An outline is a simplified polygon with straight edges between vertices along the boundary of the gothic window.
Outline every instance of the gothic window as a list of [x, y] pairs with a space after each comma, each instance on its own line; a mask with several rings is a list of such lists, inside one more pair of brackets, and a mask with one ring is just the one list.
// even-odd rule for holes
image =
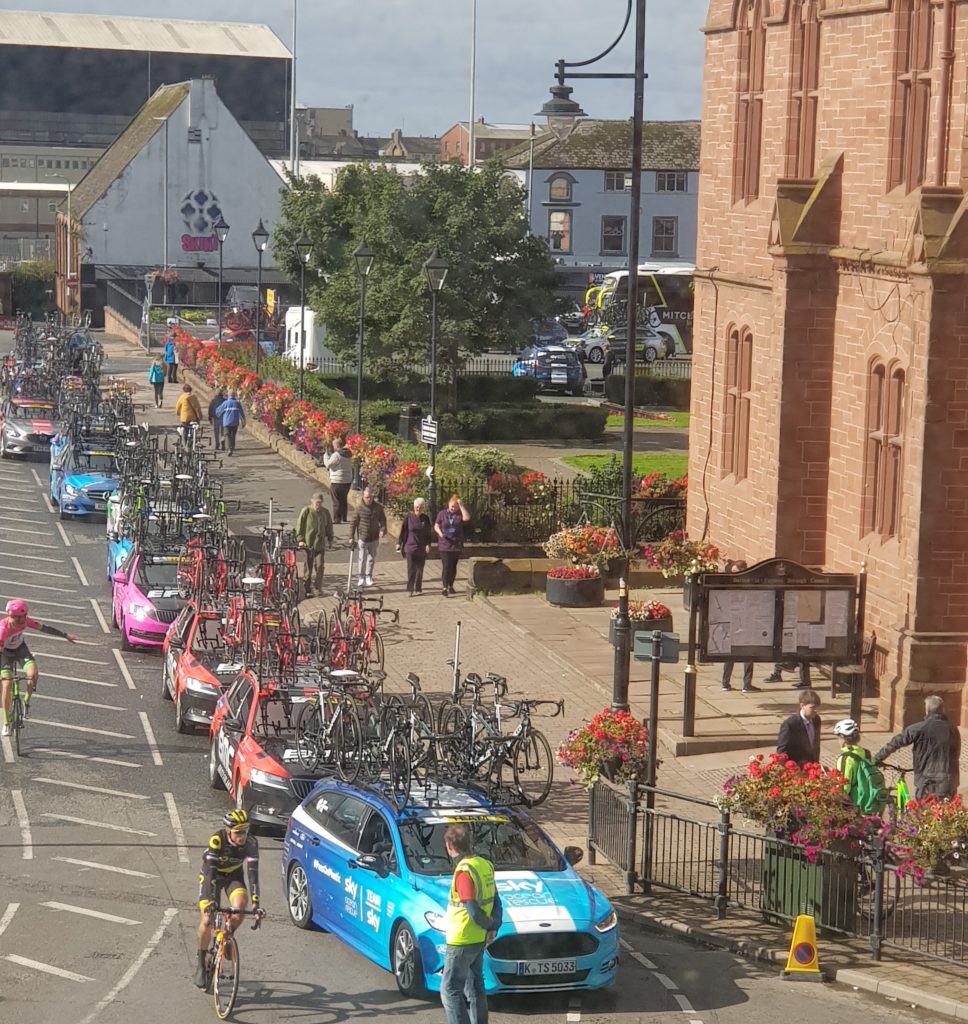
[[723, 455], [722, 466], [724, 475], [734, 474], [737, 480], [745, 479], [748, 473], [749, 439], [751, 400], [752, 335], [748, 328], [740, 328], [733, 326], [727, 332], [727, 359], [723, 435]]
[[890, 190], [902, 185], [907, 193], [920, 186], [924, 180], [930, 112], [931, 92], [932, 14], [930, 0], [897, 0], [895, 19], [895, 81], [890, 123], [887, 185]]
[[733, 198], [735, 202], [752, 200], [758, 197], [761, 154], [766, 33], [762, 15], [762, 0], [745, 0], [741, 4], [741, 17], [738, 34], [738, 65], [739, 69], [733, 165]]
[[812, 178], [814, 174], [819, 87], [820, 53], [820, 25], [817, 14], [817, 0], [798, 0], [791, 19], [792, 46], [790, 110], [786, 174], [795, 178]]
[[872, 365], [868, 380], [867, 419], [867, 434], [862, 502], [862, 532], [866, 533], [876, 532], [884, 540], [897, 535], [900, 521], [905, 390], [905, 372], [896, 366], [889, 374], [882, 363], [877, 362]]

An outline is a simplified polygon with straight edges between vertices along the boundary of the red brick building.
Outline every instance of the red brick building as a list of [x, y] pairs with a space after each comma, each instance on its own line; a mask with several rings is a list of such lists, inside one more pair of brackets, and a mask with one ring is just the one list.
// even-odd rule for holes
[[875, 632], [881, 720], [893, 727], [923, 715], [922, 695], [941, 693], [955, 722], [968, 723], [968, 433], [968, 1], [952, 0], [710, 0], [707, 17], [690, 449], [689, 532], [695, 538], [705, 533], [732, 556], [756, 560], [777, 555], [844, 573], [868, 567], [868, 630]]
[[[531, 137], [533, 130], [531, 125], [487, 123], [481, 116], [474, 124], [474, 136], [475, 162], [486, 160], [516, 146]], [[468, 122], [458, 122], [445, 132], [439, 139], [439, 160], [444, 163], [457, 157], [463, 165], [467, 165], [470, 144]]]

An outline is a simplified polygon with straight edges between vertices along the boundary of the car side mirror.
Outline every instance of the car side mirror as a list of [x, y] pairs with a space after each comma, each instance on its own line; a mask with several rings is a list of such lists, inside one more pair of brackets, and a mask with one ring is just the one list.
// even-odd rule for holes
[[169, 639], [168, 644], [169, 648], [172, 649], [185, 650], [185, 644], [184, 639], [174, 636]]
[[575, 866], [583, 860], [584, 856], [583, 850], [577, 846], [569, 845], [564, 848], [563, 855], [568, 864]]
[[349, 867], [353, 869], [360, 869], [372, 871], [377, 874], [379, 878], [385, 878], [390, 874], [384, 856], [377, 854], [362, 854], [348, 862]]
[[223, 720], [223, 724], [226, 728], [239, 731], [243, 729], [244, 722], [240, 717], [227, 715]]
[[114, 582], [121, 584], [127, 584], [127, 574], [120, 572], [115, 572], [113, 576]]

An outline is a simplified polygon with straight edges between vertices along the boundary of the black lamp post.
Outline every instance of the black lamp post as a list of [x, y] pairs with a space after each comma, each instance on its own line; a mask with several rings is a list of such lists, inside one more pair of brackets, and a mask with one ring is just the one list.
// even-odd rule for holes
[[[646, 0], [628, 0], [626, 16], [621, 32], [609, 47], [597, 56], [582, 62], [558, 61], [556, 67], [557, 84], [551, 87], [552, 99], [546, 102], [540, 114], [547, 117], [549, 127], [559, 139], [566, 139], [575, 125], [576, 119], [585, 115], [579, 104], [570, 98], [572, 89], [564, 83], [568, 78], [632, 79], [634, 83], [632, 135], [629, 244], [628, 261], [628, 312], [623, 439], [621, 521], [623, 560], [615, 634], [612, 708], [628, 710], [631, 629], [628, 611], [629, 554], [632, 544], [632, 459], [634, 447], [634, 376], [636, 325], [638, 306], [638, 273], [640, 226], [643, 124], [645, 73], [645, 26]], [[605, 73], [571, 72], [566, 69], [584, 67], [596, 62], [611, 52], [623, 37], [635, 7], [634, 41], [635, 53], [635, 73]]]
[[300, 345], [299, 368], [299, 401], [303, 400], [304, 394], [305, 314], [306, 297], [305, 271], [311, 257], [313, 242], [304, 235], [295, 243], [295, 250], [300, 262], [300, 296], [301, 300], [300, 313]]
[[[356, 434], [361, 434], [362, 392], [364, 347], [364, 329], [366, 282], [373, 263], [374, 253], [367, 245], [364, 237], [353, 252], [357, 273], [360, 283], [357, 366], [357, 385], [355, 430]], [[355, 467], [354, 476], [354, 486], [359, 487], [358, 464], [354, 463]]]
[[213, 226], [218, 240], [219, 256], [218, 286], [217, 309], [217, 334], [220, 335], [222, 328], [222, 291], [223, 269], [223, 245], [227, 238], [230, 228], [228, 224], [224, 221], [224, 216], [220, 215], [219, 221]]
[[261, 218], [257, 227], [252, 234], [253, 242], [257, 252], [258, 265], [257, 276], [257, 296], [255, 346], [255, 374], [259, 375], [261, 351], [261, 317], [263, 305], [262, 300], [262, 277], [263, 255], [268, 245], [269, 235]]
[[[437, 337], [438, 317], [438, 296], [443, 287], [450, 265], [439, 256], [437, 245], [424, 265], [424, 270], [431, 295], [431, 358], [430, 403], [429, 419], [436, 422]], [[430, 517], [432, 522], [436, 514], [436, 487], [434, 474], [437, 443], [430, 445], [429, 457], [428, 490]]]

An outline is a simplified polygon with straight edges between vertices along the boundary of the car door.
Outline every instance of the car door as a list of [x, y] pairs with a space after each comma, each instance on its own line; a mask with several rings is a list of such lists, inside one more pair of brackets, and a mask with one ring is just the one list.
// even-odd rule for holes
[[358, 855], [378, 855], [383, 857], [388, 871], [386, 878], [371, 870], [362, 869], [357, 872], [360, 886], [361, 909], [360, 926], [363, 941], [374, 959], [386, 961], [390, 944], [390, 933], [399, 900], [400, 872], [398, 852], [393, 833], [385, 816], [377, 809], [371, 808], [363, 822], [358, 843]]
[[358, 839], [363, 821], [369, 809], [369, 804], [354, 795], [346, 795], [338, 806], [334, 807], [329, 817], [329, 841], [333, 846], [340, 872], [343, 877], [343, 893], [342, 904], [338, 907], [340, 927], [346, 938], [354, 947], [369, 952], [363, 933], [363, 923], [365, 919], [363, 876], [367, 872], [351, 866], [358, 853]]
[[127, 592], [127, 581], [131, 579], [132, 575], [135, 570], [138, 554], [133, 548], [122, 560], [115, 573], [124, 576], [124, 583], [116, 580], [113, 583], [113, 608], [115, 620], [120, 630], [123, 628], [123, 616], [125, 600]]
[[338, 933], [341, 929], [340, 915], [344, 897], [344, 881], [346, 873], [346, 849], [334, 840], [332, 818], [334, 812], [345, 799], [344, 795], [334, 790], [324, 790], [301, 806], [299, 813], [294, 815], [290, 827], [296, 838], [306, 846], [305, 867], [315, 914], [326, 918], [326, 927]]
[[250, 680], [246, 677], [241, 677], [227, 696], [226, 713], [222, 720], [217, 739], [217, 756], [222, 776], [231, 794], [235, 793], [235, 760], [255, 697], [254, 689]]
[[173, 697], [178, 689], [176, 674], [179, 659], [186, 648], [195, 616], [191, 608], [185, 607], [171, 626], [168, 640], [163, 652], [164, 662], [163, 670], [166, 684]]

